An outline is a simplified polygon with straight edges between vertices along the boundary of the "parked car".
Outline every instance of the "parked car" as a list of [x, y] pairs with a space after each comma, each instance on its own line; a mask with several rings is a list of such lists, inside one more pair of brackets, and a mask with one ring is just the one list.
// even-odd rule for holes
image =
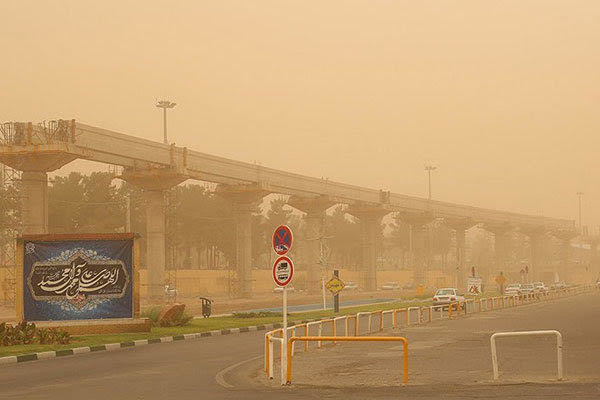
[[507, 285], [505, 289], [504, 294], [508, 296], [513, 296], [517, 295], [520, 296], [521, 294], [521, 284], [517, 283], [512, 283], [508, 285]]
[[384, 290], [400, 290], [401, 288], [400, 284], [397, 282], [386, 282], [386, 283], [382, 285], [381, 289]]
[[521, 294], [526, 295], [538, 293], [534, 285], [530, 283], [528, 283], [526, 284], [521, 285]]
[[[276, 293], [281, 292], [283, 291], [283, 287], [277, 286], [276, 286], [273, 291], [274, 292]], [[293, 291], [295, 291], [294, 287], [291, 285], [287, 285], [287, 288], [288, 292]]]
[[458, 289], [454, 288], [439, 288], [433, 297], [433, 306], [447, 306], [451, 303], [458, 302], [463, 303], [465, 299], [464, 295], [459, 293]]
[[354, 282], [350, 281], [349, 281], [345, 283], [345, 284], [344, 290], [358, 290], [358, 284]]
[[551, 285], [551, 289], [563, 289], [567, 287], [567, 284], [563, 281], [559, 281], [561, 282], [555, 282]]
[[548, 291], [548, 289], [546, 285], [542, 282], [534, 282], [533, 284], [535, 289], [539, 292], [543, 293], [547, 293]]

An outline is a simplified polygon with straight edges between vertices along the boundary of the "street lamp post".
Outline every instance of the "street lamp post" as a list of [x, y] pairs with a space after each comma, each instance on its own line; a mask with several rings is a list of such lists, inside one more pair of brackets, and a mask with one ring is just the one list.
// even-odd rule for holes
[[426, 165], [425, 167], [425, 171], [427, 171], [428, 175], [428, 198], [430, 201], [432, 197], [431, 186], [431, 172], [437, 169], [437, 167], [430, 165]]
[[578, 200], [578, 211], [579, 227], [579, 231], [580, 235], [583, 234], [582, 223], [582, 196], [585, 194], [582, 192], [577, 192]]
[[163, 110], [163, 116], [164, 138], [164, 144], [168, 144], [167, 133], [167, 109], [175, 108], [176, 104], [176, 103], [168, 101], [169, 100], [160, 100], [156, 105], [156, 107], [164, 109]]

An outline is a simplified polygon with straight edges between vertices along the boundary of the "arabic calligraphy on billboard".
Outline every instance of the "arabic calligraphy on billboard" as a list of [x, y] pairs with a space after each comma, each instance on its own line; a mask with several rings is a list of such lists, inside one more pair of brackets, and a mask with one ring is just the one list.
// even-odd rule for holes
[[24, 239], [23, 272], [23, 318], [30, 321], [117, 318], [131, 318], [133, 314], [132, 280], [133, 272], [133, 240], [112, 240], [108, 239], [88, 240], [57, 240], [49, 241]]

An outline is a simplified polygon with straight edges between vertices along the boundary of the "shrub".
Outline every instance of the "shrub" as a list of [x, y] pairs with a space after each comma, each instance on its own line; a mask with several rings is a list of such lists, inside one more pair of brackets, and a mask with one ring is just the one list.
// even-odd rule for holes
[[142, 311], [141, 316], [145, 318], [149, 318], [152, 322], [152, 323], [155, 327], [158, 323], [159, 316], [161, 312], [161, 307], [153, 307]]
[[43, 344], [66, 344], [70, 343], [71, 338], [68, 332], [62, 329], [54, 328], [46, 328], [38, 329], [35, 324], [22, 321], [22, 322], [14, 326], [9, 325], [5, 323], [0, 323], [0, 345], [5, 346], [34, 344], [36, 342]]

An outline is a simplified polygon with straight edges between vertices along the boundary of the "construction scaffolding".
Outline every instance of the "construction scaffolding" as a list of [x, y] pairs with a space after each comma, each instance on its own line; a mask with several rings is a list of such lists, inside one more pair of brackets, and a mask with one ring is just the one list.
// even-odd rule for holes
[[0, 165], [0, 189], [3, 198], [1, 208], [3, 215], [0, 221], [0, 301], [4, 304], [10, 306], [14, 305], [15, 299], [16, 271], [16, 238], [21, 232], [21, 227], [19, 215], [19, 192], [20, 172], [4, 165]]

